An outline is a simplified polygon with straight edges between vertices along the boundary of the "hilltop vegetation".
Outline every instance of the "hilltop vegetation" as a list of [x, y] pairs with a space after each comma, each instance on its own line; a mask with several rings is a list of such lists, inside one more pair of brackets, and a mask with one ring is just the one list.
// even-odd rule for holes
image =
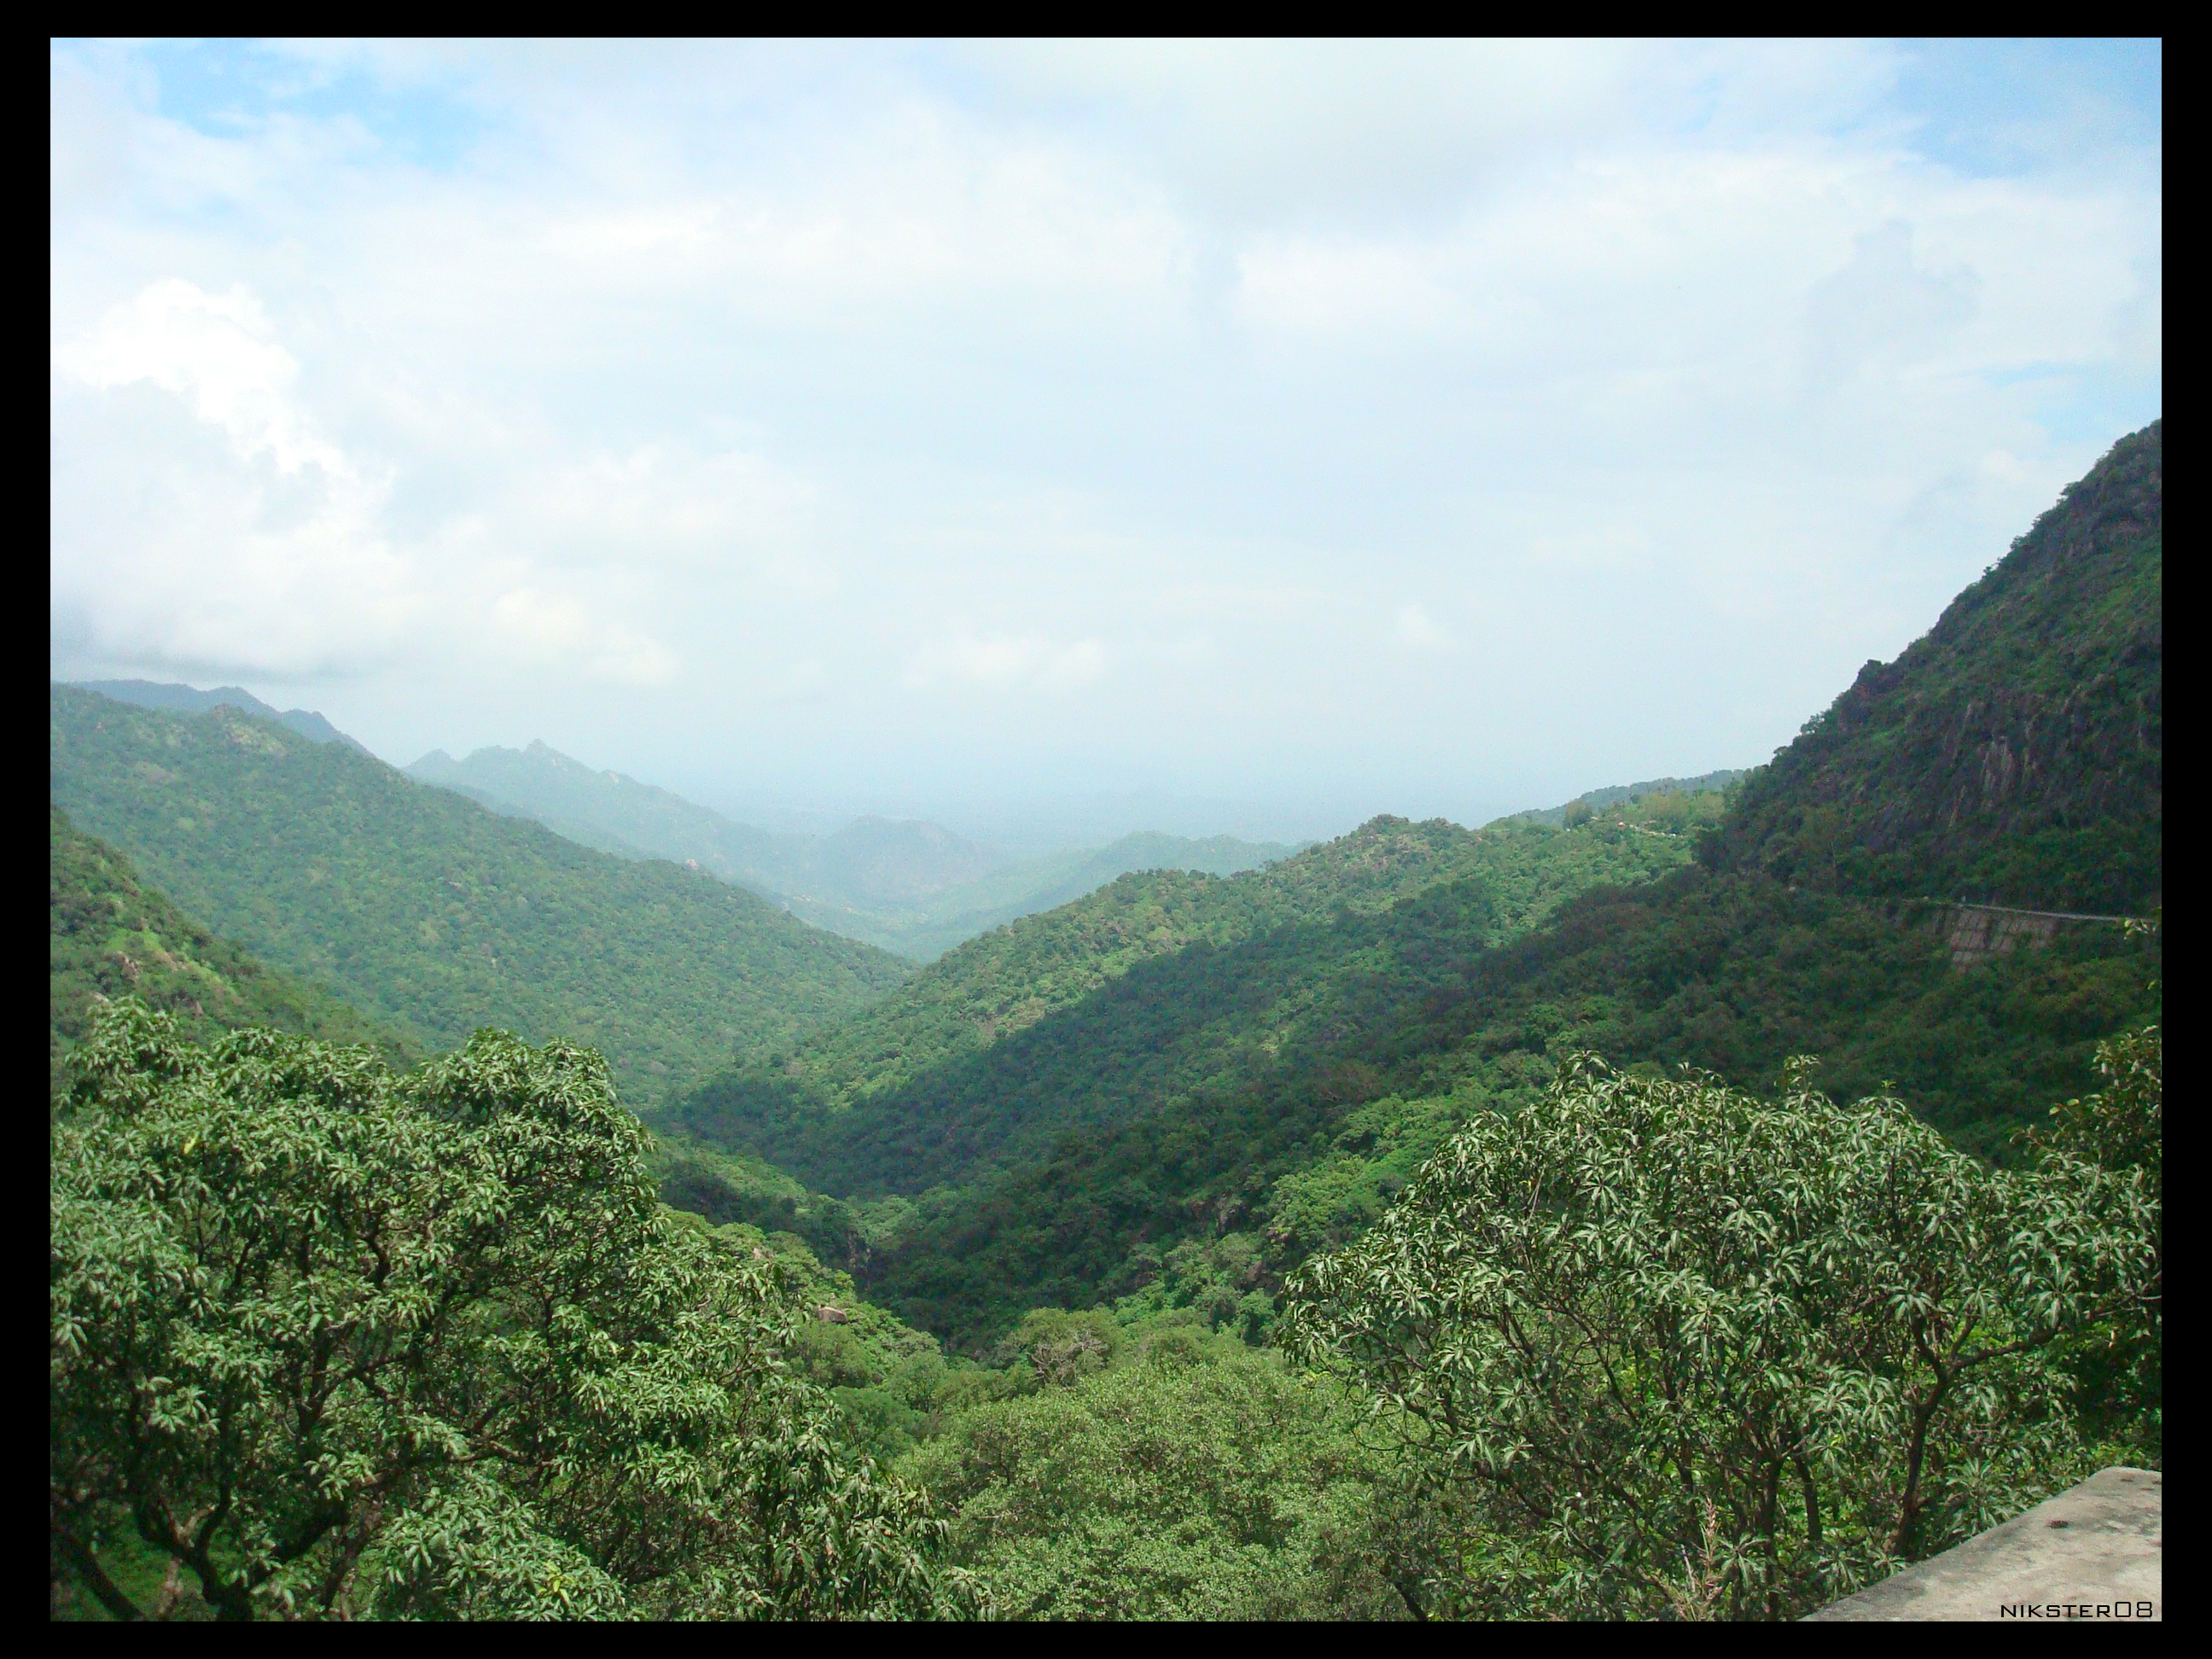
[[203, 1041], [226, 1031], [260, 1026], [336, 1043], [372, 1043], [396, 1064], [410, 1064], [418, 1052], [408, 1040], [362, 1018], [345, 1003], [311, 983], [270, 969], [180, 911], [164, 894], [143, 883], [120, 853], [76, 829], [58, 808], [50, 808], [50, 1087], [57, 1100], [64, 1090], [67, 1062], [85, 1037], [96, 1006], [129, 996], [170, 1014], [187, 1037]]
[[338, 730], [320, 713], [296, 708], [281, 711], [238, 686], [229, 685], [202, 690], [184, 684], [132, 679], [77, 682], [74, 688], [137, 706], [182, 713], [205, 713], [226, 706], [275, 721], [316, 743], [340, 742], [367, 754], [366, 746]]
[[197, 715], [149, 710], [59, 685], [52, 690], [52, 794], [78, 823], [119, 848], [176, 902], [273, 965], [316, 980], [424, 1048], [453, 1048], [483, 1026], [586, 1042], [605, 1052], [626, 1097], [645, 1102], [710, 1073], [729, 1056], [760, 1042], [779, 1040], [881, 996], [910, 971], [895, 957], [811, 929], [753, 895], [667, 863], [619, 860], [406, 777], [344, 744], [309, 743], [282, 726], [226, 708]]
[[112, 1010], [91, 1038], [84, 1076], [52, 1138], [52, 1529], [58, 1577], [116, 1617], [501, 1619], [931, 1617], [975, 1610], [972, 1584], [935, 1566], [942, 1532], [924, 1498], [838, 1443], [831, 1401], [782, 1362], [799, 1310], [787, 1273], [656, 1205], [637, 1121], [617, 1105], [602, 1060], [564, 1044], [534, 1049], [493, 1033], [401, 1079], [364, 1054], [252, 1030], [191, 1046], [168, 1019], [131, 1004]]
[[962, 884], [950, 886], [920, 899], [867, 908], [852, 903], [811, 898], [794, 898], [793, 911], [821, 927], [875, 943], [918, 961], [934, 961], [945, 951], [1011, 922], [1072, 902], [1126, 875], [1165, 871], [1231, 876], [1292, 855], [1297, 849], [1287, 844], [1249, 842], [1225, 836], [1194, 839], [1140, 830], [1097, 849], [1075, 848], [1012, 862]]

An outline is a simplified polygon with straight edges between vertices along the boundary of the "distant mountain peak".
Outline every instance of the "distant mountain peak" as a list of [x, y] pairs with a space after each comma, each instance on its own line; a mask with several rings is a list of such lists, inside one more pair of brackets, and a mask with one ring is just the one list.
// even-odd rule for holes
[[187, 714], [204, 714], [226, 706], [279, 722], [315, 743], [341, 743], [368, 755], [367, 746], [335, 727], [321, 713], [299, 708], [280, 710], [237, 685], [222, 685], [203, 690], [184, 684], [127, 679], [69, 683], [76, 688], [136, 706]]

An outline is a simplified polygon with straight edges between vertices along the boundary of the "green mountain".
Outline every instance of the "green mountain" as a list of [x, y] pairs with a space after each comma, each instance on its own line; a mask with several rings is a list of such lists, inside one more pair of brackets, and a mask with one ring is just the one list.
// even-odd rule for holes
[[[2014, 1130], [2092, 1085], [2094, 1042], [2157, 1014], [2158, 940], [2091, 921], [1977, 966], [1954, 966], [1943, 909], [1919, 902], [1960, 890], [2034, 909], [2141, 910], [2158, 896], [2159, 428], [2125, 440], [1895, 665], [1869, 673], [1729, 800], [1667, 790], [1610, 806], [1571, 831], [1383, 825], [1221, 889], [1253, 894], [1249, 923], [1230, 921], [1200, 889], [1135, 884], [973, 942], [856, 1020], [702, 1089], [672, 1114], [696, 1134], [744, 1148], [840, 1196], [909, 1194], [914, 1218], [872, 1250], [861, 1282], [908, 1319], [974, 1346], [1040, 1304], [1082, 1307], [1192, 1277], [1191, 1255], [1235, 1263], [1237, 1294], [1261, 1293], [1307, 1253], [1355, 1236], [1456, 1123], [1533, 1098], [1569, 1052], [1595, 1049], [1620, 1066], [1698, 1066], [1752, 1088], [1772, 1089], [1792, 1054], [1823, 1056], [1822, 1085], [1840, 1096], [1892, 1091], [1973, 1151], [2003, 1158]], [[1515, 905], [1510, 875], [1455, 849], [1498, 848], [1590, 850], [1547, 903]], [[1364, 910], [1334, 896], [1349, 867], [1418, 846]], [[1267, 884], [1302, 868], [1312, 873], [1314, 906], [1278, 906]], [[1606, 861], [1645, 844], [1669, 854], [1632, 869]]]
[[1381, 996], [1429, 990], [1435, 932], [1496, 943], [1528, 930], [1567, 896], [1596, 884], [1643, 879], [1689, 860], [1688, 836], [1608, 819], [1568, 834], [1516, 829], [1483, 832], [1386, 817], [1269, 867], [1227, 878], [1164, 872], [1123, 877], [1079, 902], [996, 930], [952, 951], [878, 1006], [786, 1052], [764, 1055], [694, 1094], [669, 1116], [690, 1135], [759, 1154], [829, 1191], [870, 1198], [969, 1179], [976, 1166], [1037, 1151], [1054, 1135], [1139, 1117], [1194, 1089], [1277, 1068], [1282, 1059]]
[[144, 884], [122, 854], [76, 828], [59, 808], [50, 808], [50, 1080], [55, 1098], [62, 1092], [68, 1055], [85, 1036], [95, 1002], [132, 995], [182, 1021], [191, 1039], [203, 1041], [222, 1030], [260, 1025], [336, 1042], [374, 1044], [395, 1064], [411, 1064], [416, 1054], [409, 1041], [374, 1024], [318, 986], [270, 969], [182, 912], [162, 892]]
[[618, 860], [406, 776], [343, 744], [308, 742], [283, 726], [226, 707], [192, 715], [131, 706], [71, 687], [52, 688], [51, 793], [76, 823], [114, 845], [179, 903], [268, 963], [321, 982], [425, 1048], [456, 1047], [479, 1026], [501, 1026], [538, 1042], [558, 1036], [603, 1048], [629, 1097], [644, 1102], [690, 1085], [759, 1042], [781, 1041], [882, 996], [911, 971], [896, 957], [811, 928], [756, 896], [670, 863]]
[[788, 842], [797, 840], [729, 821], [708, 809], [617, 772], [595, 770], [538, 741], [522, 750], [488, 746], [459, 761], [435, 750], [404, 769], [416, 781], [461, 793], [503, 814], [533, 818], [571, 839], [629, 859], [659, 858], [700, 866], [723, 879], [774, 897], [782, 896]]
[[224, 705], [275, 720], [313, 741], [343, 743], [367, 753], [366, 746], [331, 725], [321, 713], [298, 708], [280, 711], [238, 686], [221, 686], [204, 690], [181, 684], [127, 680], [75, 682], [76, 688], [137, 706], [187, 713], [205, 713]]
[[1290, 854], [1295, 848], [1221, 837], [1195, 840], [1151, 833], [1133, 834], [1103, 849], [1079, 849], [1014, 861], [933, 823], [864, 817], [830, 836], [779, 835], [731, 821], [705, 807], [617, 772], [595, 770], [537, 741], [524, 750], [482, 748], [462, 762], [434, 750], [405, 769], [416, 781], [457, 791], [500, 812], [533, 818], [567, 837], [625, 858], [659, 857], [695, 866], [769, 897], [818, 927], [924, 961], [1001, 923], [1066, 902], [1132, 871], [1188, 868], [1227, 875]]
[[1140, 830], [1097, 849], [1072, 849], [1018, 861], [963, 885], [943, 890], [919, 903], [871, 915], [851, 912], [849, 927], [830, 905], [796, 900], [793, 908], [823, 927], [862, 937], [919, 960], [932, 961], [955, 946], [1000, 927], [1077, 900], [1126, 875], [1154, 871], [1196, 872], [1218, 876], [1234, 875], [1291, 855], [1300, 849], [1291, 845], [1249, 842], [1226, 836], [1195, 839]]

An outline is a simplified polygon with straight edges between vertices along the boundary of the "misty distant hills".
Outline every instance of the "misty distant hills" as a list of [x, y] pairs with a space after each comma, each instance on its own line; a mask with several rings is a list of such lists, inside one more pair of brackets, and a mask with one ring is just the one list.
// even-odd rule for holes
[[491, 746], [460, 760], [435, 750], [404, 769], [415, 780], [459, 792], [504, 815], [530, 817], [571, 840], [628, 858], [663, 858], [690, 865], [780, 902], [793, 914], [828, 930], [925, 961], [997, 925], [1071, 902], [1133, 871], [1168, 867], [1227, 876], [1291, 854], [1296, 847], [1221, 836], [1195, 839], [1140, 831], [1098, 849], [1075, 849], [1018, 860], [930, 822], [864, 817], [830, 836], [779, 834], [734, 822], [703, 806], [615, 771], [594, 769], [538, 741], [521, 750]]
[[334, 727], [321, 713], [298, 708], [280, 711], [238, 686], [219, 686], [204, 691], [185, 684], [130, 679], [71, 682], [77, 689], [94, 692], [113, 700], [145, 708], [198, 714], [227, 705], [275, 720], [318, 743], [341, 742], [367, 755], [367, 746]]

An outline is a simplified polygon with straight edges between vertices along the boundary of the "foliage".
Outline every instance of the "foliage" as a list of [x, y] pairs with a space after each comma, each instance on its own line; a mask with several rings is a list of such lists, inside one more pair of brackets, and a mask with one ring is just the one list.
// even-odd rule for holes
[[1802, 1084], [1771, 1105], [1692, 1074], [1653, 1079], [1578, 1063], [1537, 1106], [1470, 1124], [1417, 1178], [1395, 1209], [1349, 1250], [1310, 1262], [1292, 1284], [1283, 1328], [1291, 1351], [1354, 1377], [1440, 1480], [1478, 1495], [1457, 1583], [1437, 1585], [1471, 1612], [1575, 1616], [1792, 1616], [1996, 1522], [2085, 1470], [2054, 1358], [2059, 1340], [2131, 1309], [2153, 1274], [2154, 1206], [2141, 1178], [2060, 1157], [2028, 1173], [1987, 1173], [1889, 1099], [1838, 1107]]
[[2154, 1200], [2162, 1198], [2162, 1032], [2154, 1025], [2126, 1033], [2098, 1047], [2098, 1066], [2107, 1084], [2100, 1092], [2051, 1107], [2047, 1125], [2024, 1136], [2029, 1145], [2045, 1155], [2077, 1158], [2114, 1170], [2139, 1170]]
[[[2042, 1158], [2076, 1158], [2137, 1175], [2154, 1206], [2162, 1201], [2162, 1032], [2154, 1026], [2128, 1032], [2100, 1047], [2099, 1063], [2107, 1085], [2099, 1092], [2052, 1107], [2047, 1124], [2021, 1137]], [[2077, 1403], [2092, 1429], [2112, 1441], [2127, 1462], [2156, 1468], [2162, 1462], [2162, 1239], [2153, 1239], [2154, 1273], [2136, 1316], [2071, 1343], [2066, 1360], [2075, 1382]]]
[[694, 1082], [757, 1040], [781, 1039], [887, 992], [909, 971], [897, 958], [813, 930], [751, 895], [667, 863], [622, 861], [406, 777], [343, 743], [316, 744], [281, 726], [225, 708], [198, 716], [140, 708], [59, 685], [51, 690], [52, 794], [79, 824], [118, 847], [179, 903], [273, 965], [331, 987], [362, 1011], [428, 1048], [457, 1045], [486, 1025], [585, 1042], [605, 1051], [627, 1097], [647, 1101]]
[[102, 1555], [124, 1536], [179, 1564], [219, 1617], [914, 1616], [972, 1608], [966, 1582], [931, 1565], [942, 1529], [920, 1495], [838, 1449], [830, 1402], [788, 1369], [793, 1288], [776, 1268], [657, 1205], [641, 1129], [616, 1103], [604, 1063], [586, 1051], [481, 1032], [465, 1051], [397, 1078], [370, 1052], [248, 1030], [191, 1047], [172, 1018], [127, 1003], [101, 1014], [70, 1112], [53, 1131], [50, 1513], [57, 1573], [78, 1577], [118, 1617], [141, 1613], [105, 1570]]
[[397, 1064], [410, 1063], [416, 1051], [404, 1037], [374, 1024], [321, 988], [266, 968], [242, 950], [183, 914], [161, 892], [144, 884], [121, 854], [75, 828], [59, 808], [50, 808], [50, 1097], [57, 1105], [67, 1091], [69, 1058], [85, 1036], [96, 1006], [127, 995], [171, 1012], [195, 1038], [255, 1024], [346, 1043], [370, 1042]]
[[2021, 949], [1962, 971], [1927, 913], [1785, 885], [1753, 872], [1719, 876], [1692, 868], [1637, 890], [1595, 893], [1566, 906], [1543, 933], [1469, 963], [1464, 980], [1376, 1044], [1423, 1057], [1391, 1078], [1410, 1092], [1441, 1091], [1466, 1079], [1498, 1092], [1572, 1048], [1590, 1048], [1621, 1063], [1692, 1064], [1759, 1091], [1778, 1087], [1791, 1054], [1818, 1053], [1838, 1093], [1893, 1092], [1971, 1151], [2002, 1161], [2013, 1132], [2093, 1079], [2096, 1042], [2124, 1025], [2156, 1016], [2158, 940], [2102, 923], [2065, 928], [2047, 949]]
[[1384, 1460], [1359, 1440], [1358, 1413], [1336, 1388], [1288, 1371], [1274, 1355], [1229, 1349], [1170, 1327], [1122, 1366], [1097, 1365], [1025, 1396], [976, 1406], [904, 1462], [900, 1471], [929, 1489], [951, 1520], [951, 1553], [988, 1584], [1009, 1617], [1060, 1620], [1218, 1620], [1404, 1617], [1376, 1544], [1394, 1497]]

